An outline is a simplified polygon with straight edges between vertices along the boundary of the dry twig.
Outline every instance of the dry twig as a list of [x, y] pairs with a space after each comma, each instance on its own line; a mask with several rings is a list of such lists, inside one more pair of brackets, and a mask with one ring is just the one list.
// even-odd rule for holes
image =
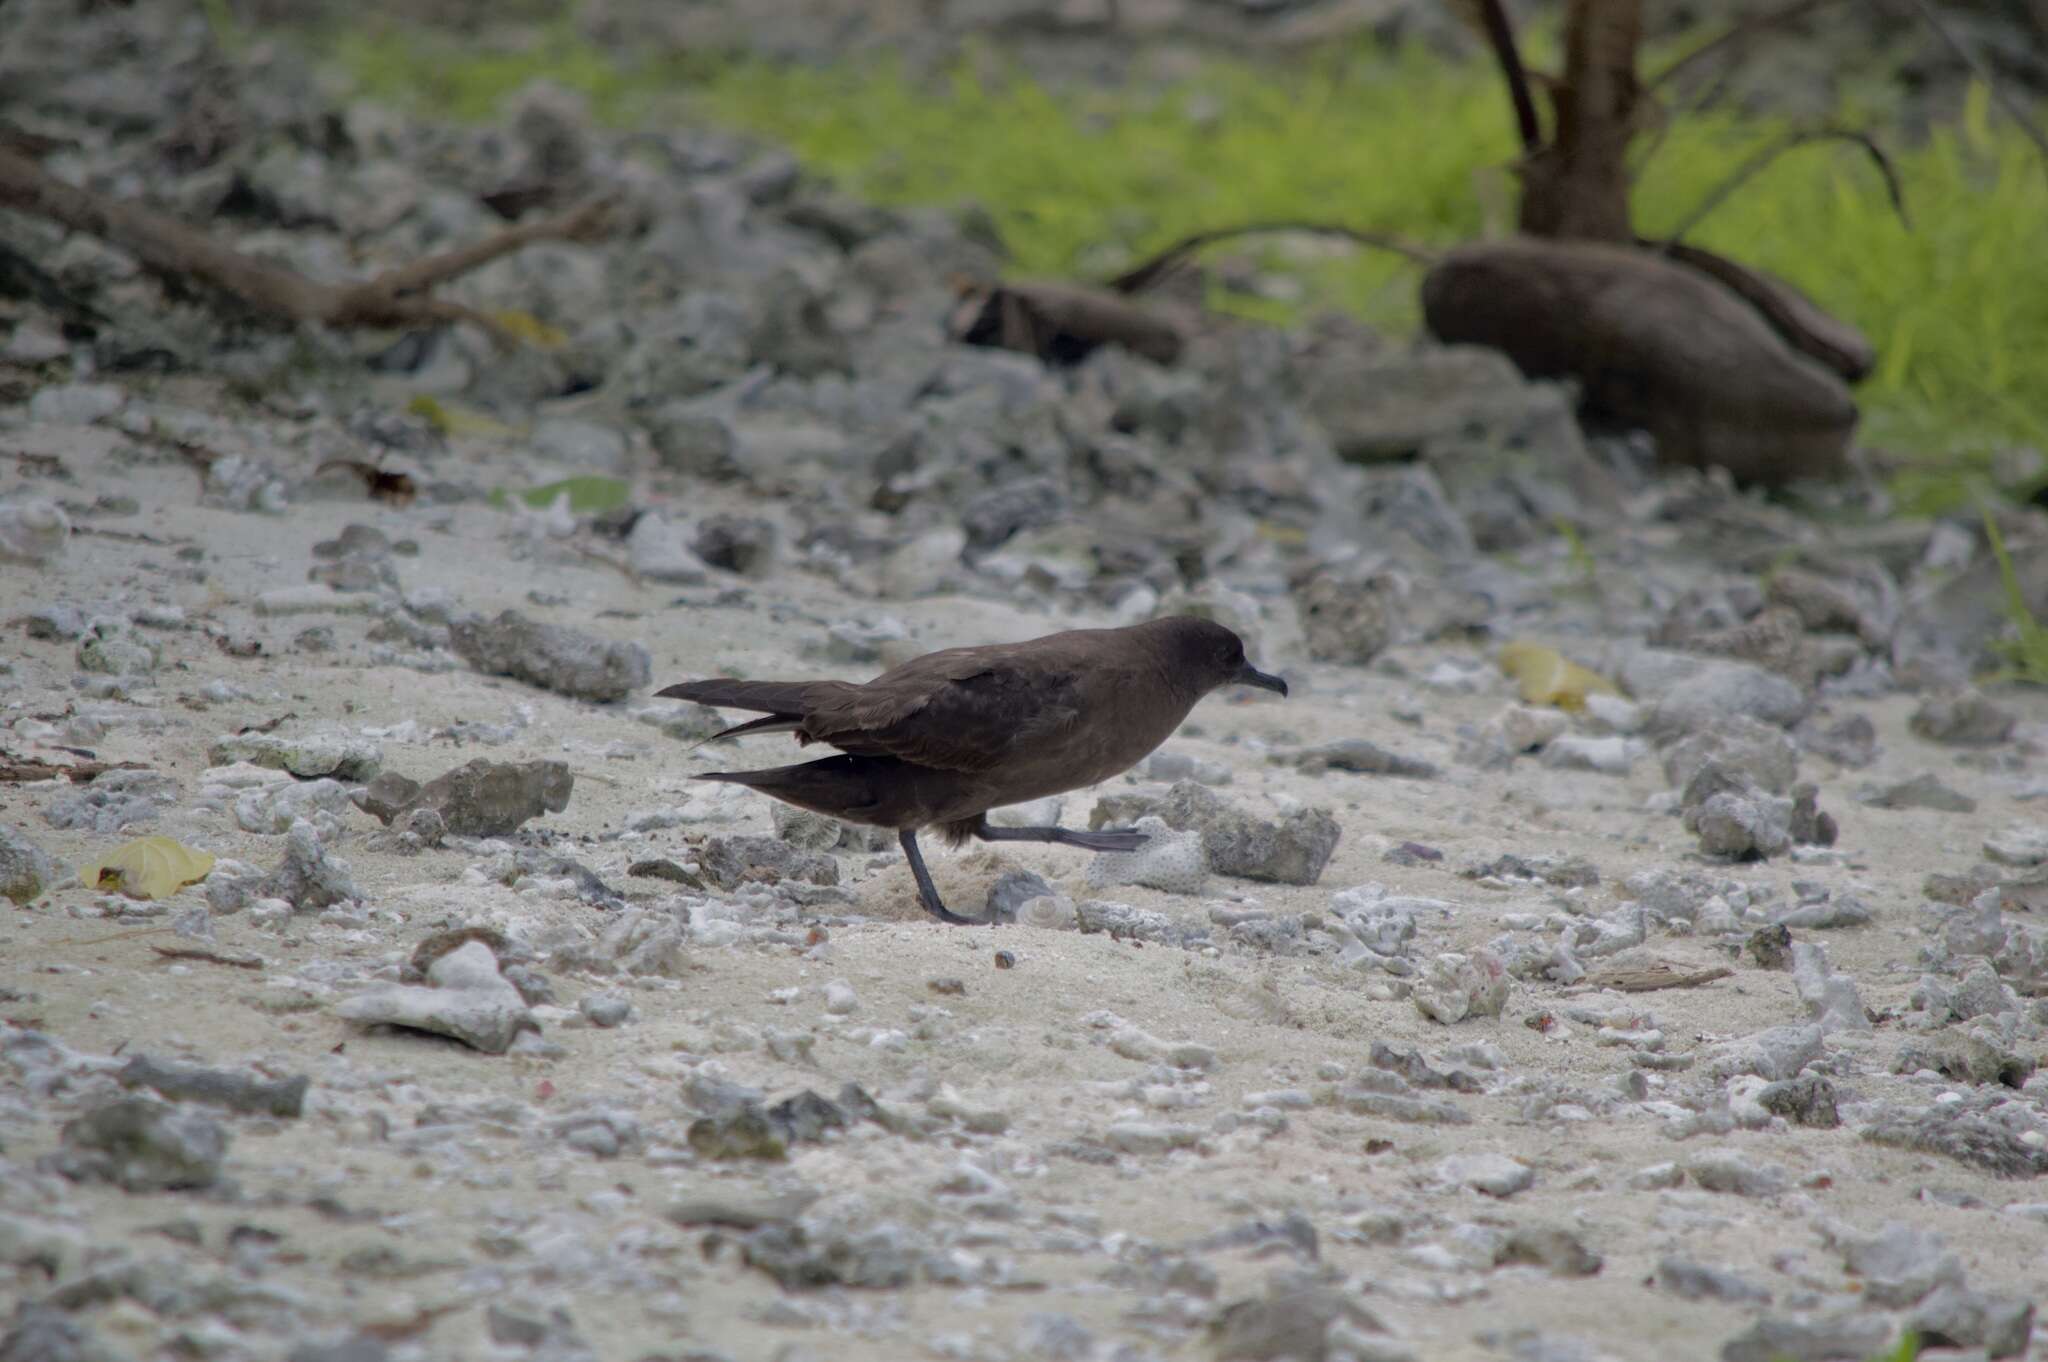
[[1751, 15], [1735, 22], [1725, 31], [1676, 59], [1647, 81], [1645, 89], [1653, 91], [1674, 79], [1687, 69], [1719, 55], [1737, 49], [1764, 30], [1795, 22], [1835, 0], [1794, 0], [1782, 8]]
[[1614, 969], [1588, 975], [1585, 981], [1592, 988], [1631, 992], [1657, 991], [1666, 989], [1695, 987], [1734, 975], [1729, 967], [1714, 967], [1693, 971], [1681, 971], [1666, 962], [1636, 969]]
[[154, 945], [151, 949], [161, 958], [177, 961], [191, 960], [243, 969], [260, 970], [265, 967], [262, 957], [250, 953], [211, 947]]
[[466, 322], [479, 326], [507, 346], [518, 338], [488, 313], [429, 295], [430, 288], [532, 243], [549, 240], [590, 240], [607, 230], [610, 204], [597, 200], [560, 216], [512, 227], [478, 242], [426, 258], [355, 283], [339, 285], [313, 280], [291, 269], [249, 256], [167, 214], [137, 202], [113, 198], [56, 178], [27, 157], [0, 145], [0, 207], [40, 217], [96, 237], [133, 255], [145, 268], [173, 278], [201, 282], [261, 312], [292, 321], [321, 323], [338, 328], [414, 326]]
[[1438, 260], [1436, 253], [1392, 235], [1335, 224], [1296, 220], [1275, 220], [1195, 232], [1157, 252], [1139, 264], [1107, 281], [1108, 288], [1127, 295], [1147, 288], [1197, 250], [1220, 241], [1253, 234], [1302, 233], [1329, 236], [1396, 253], [1425, 266]]
[[1790, 133], [1759, 150], [1705, 196], [1702, 200], [1671, 232], [1666, 242], [1667, 248], [1681, 243], [1685, 235], [1725, 202], [1738, 189], [1781, 155], [1800, 146], [1819, 141], [1844, 141], [1862, 148], [1874, 163], [1885, 183], [1889, 199], [1902, 224], [1910, 229], [1911, 223], [1897, 171], [1881, 147], [1868, 133], [1834, 126]]
[[85, 760], [68, 765], [49, 762], [34, 758], [19, 758], [0, 755], [0, 784], [34, 783], [63, 777], [74, 783], [89, 783], [100, 775], [113, 770], [144, 770], [150, 769], [136, 762], [104, 762], [96, 760]]
[[1905, 0], [1919, 16], [1987, 88], [1992, 96], [2041, 151], [2044, 157], [2048, 157], [2048, 136], [2031, 120], [2026, 109], [1997, 82], [1987, 63], [1967, 46], [1943, 22], [1926, 0]]

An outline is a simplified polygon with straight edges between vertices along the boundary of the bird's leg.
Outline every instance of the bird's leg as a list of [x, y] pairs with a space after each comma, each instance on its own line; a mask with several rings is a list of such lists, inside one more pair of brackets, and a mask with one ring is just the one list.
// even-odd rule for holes
[[973, 835], [983, 841], [1024, 841], [1053, 843], [1101, 852], [1132, 852], [1143, 846], [1149, 838], [1149, 834], [1133, 829], [1113, 829], [1097, 831], [1076, 831], [1055, 827], [1009, 827], [991, 826], [984, 819], [975, 829]]
[[945, 907], [929, 874], [912, 830], [904, 829], [899, 832], [899, 842], [905, 854], [917, 885], [922, 906], [940, 921], [955, 925], [987, 925], [993, 918], [970, 918], [955, 913]]

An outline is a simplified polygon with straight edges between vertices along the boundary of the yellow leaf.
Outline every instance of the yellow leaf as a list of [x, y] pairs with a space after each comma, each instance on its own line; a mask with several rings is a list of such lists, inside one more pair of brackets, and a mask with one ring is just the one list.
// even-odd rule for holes
[[1567, 659], [1554, 649], [1525, 641], [1504, 644], [1498, 653], [1498, 661], [1504, 673], [1518, 681], [1522, 702], [1552, 706], [1569, 711], [1581, 710], [1589, 693], [1619, 694], [1619, 688], [1600, 675]]
[[81, 879], [89, 888], [114, 890], [132, 898], [153, 899], [166, 897], [186, 885], [204, 879], [216, 862], [213, 854], [188, 848], [172, 839], [160, 836], [149, 836], [126, 843], [108, 855], [81, 868]]
[[546, 349], [557, 349], [567, 344], [569, 337], [564, 331], [543, 321], [530, 312], [517, 309], [497, 309], [487, 314], [504, 330], [524, 343]]
[[425, 393], [412, 398], [406, 407], [409, 413], [422, 417], [441, 435], [470, 435], [495, 438], [510, 438], [519, 434], [514, 428], [470, 408], [437, 399]]

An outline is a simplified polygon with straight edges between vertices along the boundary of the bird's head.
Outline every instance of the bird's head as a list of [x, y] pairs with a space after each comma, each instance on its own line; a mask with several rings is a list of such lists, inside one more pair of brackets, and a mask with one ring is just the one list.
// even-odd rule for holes
[[1223, 685], [1242, 684], [1274, 691], [1286, 697], [1289, 686], [1281, 677], [1259, 671], [1248, 662], [1242, 640], [1235, 632], [1213, 621], [1193, 616], [1175, 616], [1154, 622], [1164, 633], [1176, 674], [1194, 679], [1203, 693]]

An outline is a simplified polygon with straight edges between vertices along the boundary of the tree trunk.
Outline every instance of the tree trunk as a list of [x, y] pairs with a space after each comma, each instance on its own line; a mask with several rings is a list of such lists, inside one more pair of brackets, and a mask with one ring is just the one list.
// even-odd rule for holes
[[1641, 0], [1571, 0], [1566, 20], [1566, 64], [1563, 79], [1553, 90], [1554, 131], [1549, 143], [1527, 158], [1519, 168], [1523, 186], [1519, 226], [1524, 234], [1555, 239], [1587, 239], [1621, 244], [1633, 242], [1626, 151], [1634, 134], [1640, 89], [1635, 58], [1641, 39]]

